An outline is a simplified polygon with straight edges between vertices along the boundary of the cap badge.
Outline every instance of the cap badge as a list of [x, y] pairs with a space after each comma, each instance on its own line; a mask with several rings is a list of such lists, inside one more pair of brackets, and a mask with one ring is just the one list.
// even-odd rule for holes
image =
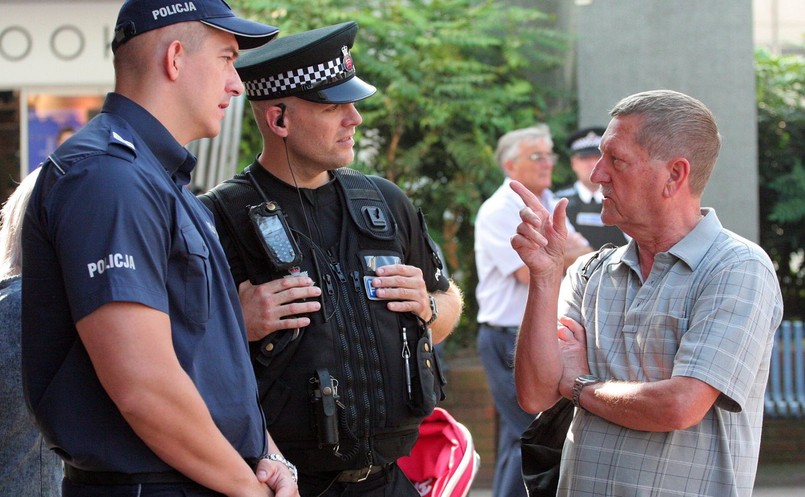
[[347, 46], [343, 46], [341, 50], [343, 55], [343, 64], [344, 68], [348, 71], [353, 71], [353, 60], [350, 54]]

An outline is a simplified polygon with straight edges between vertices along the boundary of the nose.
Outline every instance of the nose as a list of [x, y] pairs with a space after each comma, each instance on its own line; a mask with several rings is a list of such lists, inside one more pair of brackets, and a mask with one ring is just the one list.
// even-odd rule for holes
[[606, 180], [606, 176], [603, 170], [603, 162], [604, 160], [602, 155], [595, 164], [591, 172], [590, 177], [590, 181], [597, 184], [603, 184]]
[[348, 126], [359, 126], [362, 122], [362, 117], [358, 111], [354, 103], [348, 103], [349, 112], [347, 118]]
[[227, 90], [232, 96], [237, 97], [243, 94], [244, 90], [244, 86], [233, 64], [231, 67], [231, 72], [228, 79], [228, 83]]

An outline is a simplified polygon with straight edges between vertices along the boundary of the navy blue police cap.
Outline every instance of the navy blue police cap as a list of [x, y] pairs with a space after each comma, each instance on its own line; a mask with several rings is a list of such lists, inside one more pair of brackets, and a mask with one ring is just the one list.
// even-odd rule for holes
[[572, 155], [600, 155], [600, 145], [602, 137], [606, 128], [598, 127], [586, 127], [576, 131], [569, 136], [566, 141], [566, 145]]
[[114, 53], [121, 45], [140, 34], [180, 22], [198, 21], [215, 28], [231, 33], [236, 37], [240, 49], [251, 49], [263, 45], [275, 37], [279, 31], [276, 27], [244, 19], [238, 18], [224, 0], [197, 0], [187, 1], [165, 0], [126, 0], [119, 11], [112, 43], [112, 49]]
[[271, 43], [244, 54], [236, 60], [235, 66], [243, 82], [249, 100], [267, 100], [291, 96], [318, 103], [348, 103], [365, 99], [376, 92], [376, 88], [357, 77], [354, 63], [349, 51], [353, 44], [358, 28], [357, 22], [351, 21], [314, 30], [282, 37]]

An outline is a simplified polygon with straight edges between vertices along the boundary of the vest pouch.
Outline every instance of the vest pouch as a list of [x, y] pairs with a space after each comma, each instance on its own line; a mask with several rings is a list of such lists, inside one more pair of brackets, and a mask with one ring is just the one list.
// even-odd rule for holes
[[434, 409], [439, 399], [436, 386], [437, 370], [436, 359], [431, 341], [429, 335], [425, 335], [418, 339], [415, 352], [416, 376], [412, 379], [413, 385], [411, 398], [409, 402], [409, 407], [416, 416], [428, 416]]

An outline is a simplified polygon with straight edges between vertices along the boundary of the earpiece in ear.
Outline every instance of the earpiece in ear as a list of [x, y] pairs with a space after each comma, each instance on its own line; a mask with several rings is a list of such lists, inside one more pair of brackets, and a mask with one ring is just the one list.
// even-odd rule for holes
[[278, 102], [277, 107], [281, 109], [281, 113], [275, 123], [277, 127], [285, 127], [284, 124], [284, 116], [286, 109], [286, 107], [284, 103], [279, 103]]

